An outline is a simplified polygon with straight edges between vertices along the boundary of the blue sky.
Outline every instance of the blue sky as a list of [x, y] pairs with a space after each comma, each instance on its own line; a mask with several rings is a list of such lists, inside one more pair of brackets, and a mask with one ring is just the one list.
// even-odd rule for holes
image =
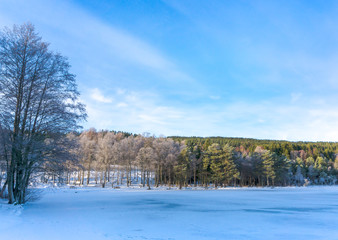
[[51, 43], [51, 48], [68, 57], [78, 81], [82, 101], [86, 104], [89, 117], [84, 128], [111, 129], [138, 133], [147, 132], [168, 135], [249, 137], [264, 139], [304, 140], [319, 141], [338, 141], [338, 1], [267, 1], [198, 1], [194, 0], [160, 1], [143, 1], [29, 0], [0, 0], [0, 27], [31, 21], [45, 40]]

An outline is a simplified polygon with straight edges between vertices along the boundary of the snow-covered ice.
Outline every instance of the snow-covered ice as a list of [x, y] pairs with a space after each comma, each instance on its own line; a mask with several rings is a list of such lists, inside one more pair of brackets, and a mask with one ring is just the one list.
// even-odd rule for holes
[[172, 190], [168, 191], [156, 190], [116, 189], [84, 188], [73, 189], [65, 188], [44, 190], [43, 195], [40, 200], [26, 204], [23, 208], [19, 206], [9, 206], [4, 201], [0, 202], [0, 239], [18, 240], [63, 239], [79, 239], [84, 240], [117, 239], [326, 239], [338, 239], [338, 187], [328, 187], [248, 188], [217, 190]]

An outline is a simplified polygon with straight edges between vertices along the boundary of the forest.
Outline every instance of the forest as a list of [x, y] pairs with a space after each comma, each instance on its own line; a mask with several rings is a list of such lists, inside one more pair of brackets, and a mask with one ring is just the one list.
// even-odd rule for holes
[[[312, 184], [318, 185], [329, 184], [336, 184], [338, 170], [337, 143], [329, 142], [295, 142], [238, 138], [211, 137], [207, 138], [195, 137], [157, 137], [146, 134], [139, 135], [122, 132], [110, 131], [97, 131], [93, 128], [79, 133], [70, 133], [65, 136], [70, 147], [67, 154], [63, 153], [61, 158], [53, 159], [43, 163], [35, 174], [35, 181], [58, 184], [83, 185], [99, 185], [103, 187], [119, 188], [121, 185], [145, 187], [149, 188], [162, 186], [182, 188], [187, 187], [195, 187], [212, 188], [232, 186], [300, 186]], [[6, 164], [3, 160], [1, 166], [2, 180], [6, 175]]]

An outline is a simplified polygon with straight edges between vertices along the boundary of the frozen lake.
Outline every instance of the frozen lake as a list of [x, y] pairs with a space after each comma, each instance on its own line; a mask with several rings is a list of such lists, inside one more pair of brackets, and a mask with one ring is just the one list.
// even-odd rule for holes
[[309, 187], [307, 188], [250, 188], [200, 191], [192, 190], [174, 190], [166, 191], [150, 190], [118, 190], [93, 188], [45, 190], [41, 199], [35, 202], [26, 204], [23, 209], [16, 207], [10, 207], [2, 202], [0, 209], [0, 239], [20, 240], [25, 239], [88, 239], [92, 240], [105, 239], [225, 239], [338, 239], [338, 187]]

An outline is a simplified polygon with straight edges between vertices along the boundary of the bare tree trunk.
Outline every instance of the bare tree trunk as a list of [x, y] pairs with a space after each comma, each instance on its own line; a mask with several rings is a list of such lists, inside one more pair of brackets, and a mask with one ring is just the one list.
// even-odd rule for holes
[[4, 197], [3, 194], [6, 188], [7, 184], [8, 181], [6, 180], [4, 184], [0, 193], [0, 198], [3, 198]]
[[112, 184], [112, 189], [114, 187], [114, 183], [115, 169], [115, 165], [113, 168], [112, 181], [111, 180]]
[[196, 168], [194, 168], [194, 174], [193, 172], [194, 177], [193, 175], [194, 181], [194, 187], [198, 186], [197, 185], [196, 178]]
[[171, 169], [169, 166], [168, 171], [169, 171], [168, 176], [168, 186], [170, 190], [171, 187]]
[[132, 183], [132, 167], [130, 164], [129, 177], [129, 182], [130, 180], [129, 185], [130, 187]]
[[159, 176], [160, 174], [160, 178], [159, 181], [160, 179], [159, 184], [162, 185], [163, 183], [163, 178], [162, 169], [162, 165], [160, 165], [160, 171]]
[[104, 171], [101, 171], [100, 174], [100, 184], [104, 183], [103, 182], [104, 175]]
[[130, 182], [129, 177], [129, 168], [128, 166], [126, 171], [127, 183], [127, 187], [129, 187], [129, 180]]
[[90, 164], [87, 171], [87, 185], [89, 185], [90, 181]]
[[161, 178], [160, 173], [160, 165], [158, 165], [157, 174], [157, 178], [155, 175], [156, 183], [156, 187], [160, 186], [159, 185], [160, 179]]
[[147, 171], [147, 182], [148, 190], [152, 189], [150, 187], [149, 173], [149, 171]]
[[84, 185], [84, 179], [85, 171], [83, 169], [82, 174], [81, 185]]
[[109, 184], [110, 181], [110, 172], [111, 172], [110, 168], [110, 164], [108, 162], [107, 166], [108, 170], [108, 177], [107, 180]]
[[14, 163], [11, 161], [8, 173], [7, 172], [8, 189], [8, 198], [9, 204], [15, 203], [14, 202]]
[[119, 169], [117, 169], [117, 185], [119, 185], [120, 173]]
[[107, 167], [104, 172], [104, 177], [102, 187], [105, 188], [107, 177], [107, 171], [108, 173]]

